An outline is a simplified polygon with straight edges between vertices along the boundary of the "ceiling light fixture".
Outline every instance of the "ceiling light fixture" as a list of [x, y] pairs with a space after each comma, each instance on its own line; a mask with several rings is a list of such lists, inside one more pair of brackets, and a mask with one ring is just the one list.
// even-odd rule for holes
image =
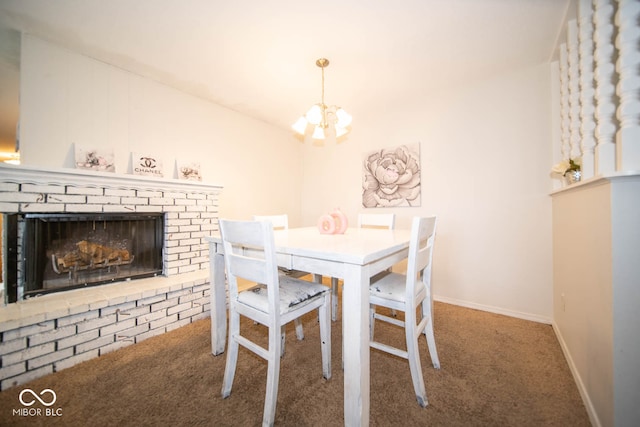
[[327, 106], [324, 101], [324, 70], [329, 64], [329, 60], [325, 58], [321, 58], [316, 61], [316, 65], [322, 69], [322, 94], [321, 103], [313, 105], [305, 115], [300, 117], [292, 126], [293, 130], [301, 135], [305, 135], [310, 124], [314, 126], [312, 138], [322, 140], [326, 138], [328, 130], [335, 133], [335, 137], [338, 138], [348, 133], [352, 118], [343, 108], [333, 105]]

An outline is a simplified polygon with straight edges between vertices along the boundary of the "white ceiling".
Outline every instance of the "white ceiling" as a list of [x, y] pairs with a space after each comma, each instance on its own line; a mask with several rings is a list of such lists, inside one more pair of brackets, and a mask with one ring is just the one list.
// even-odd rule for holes
[[313, 104], [320, 101], [321, 73], [314, 61], [324, 56], [332, 62], [325, 72], [325, 101], [329, 104], [339, 104], [352, 114], [356, 127], [358, 116], [373, 108], [382, 109], [427, 98], [431, 92], [523, 66], [547, 62], [551, 59], [570, 0], [329, 0], [319, 1], [291, 0], [81, 0], [0, 0], [0, 24], [24, 31], [116, 66], [157, 80], [285, 129]]

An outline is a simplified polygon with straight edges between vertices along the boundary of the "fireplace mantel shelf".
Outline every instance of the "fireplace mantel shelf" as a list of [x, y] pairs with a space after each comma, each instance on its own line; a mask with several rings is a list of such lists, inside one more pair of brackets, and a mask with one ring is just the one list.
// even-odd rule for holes
[[50, 169], [20, 165], [19, 166], [0, 163], [0, 172], [5, 182], [14, 182], [19, 184], [28, 183], [36, 185], [48, 185], [52, 184], [93, 187], [107, 187], [117, 189], [129, 189], [133, 188], [151, 190], [168, 190], [189, 188], [196, 191], [202, 189], [208, 191], [215, 190], [222, 191], [222, 185], [206, 183], [200, 181], [157, 178], [127, 174], [119, 174], [107, 172], [92, 171], [77, 169]]

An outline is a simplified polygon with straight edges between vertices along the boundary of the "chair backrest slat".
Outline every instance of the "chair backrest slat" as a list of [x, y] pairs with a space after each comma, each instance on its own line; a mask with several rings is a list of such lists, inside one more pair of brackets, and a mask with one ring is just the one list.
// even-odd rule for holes
[[358, 216], [358, 228], [379, 228], [394, 229], [395, 221], [395, 214], [392, 213], [388, 214], [374, 214], [360, 213]]
[[420, 281], [416, 280], [419, 276], [425, 285], [429, 285], [431, 277], [431, 268], [433, 251], [436, 229], [436, 216], [429, 217], [414, 217], [412, 223], [410, 243], [407, 268], [407, 281], [406, 292], [407, 298], [412, 297], [423, 288], [416, 288], [417, 283]]
[[272, 224], [274, 230], [283, 229], [288, 229], [288, 214], [281, 214], [279, 215], [253, 215], [253, 221], [270, 221]]

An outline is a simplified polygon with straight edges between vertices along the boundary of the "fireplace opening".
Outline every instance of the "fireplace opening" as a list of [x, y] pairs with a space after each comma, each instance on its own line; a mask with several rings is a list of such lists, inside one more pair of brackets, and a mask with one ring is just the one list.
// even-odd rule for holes
[[143, 214], [131, 213], [109, 214], [24, 214], [24, 233], [21, 250], [24, 263], [24, 284], [23, 297], [27, 298], [35, 295], [138, 278], [155, 276], [162, 273], [162, 252], [164, 237], [164, 218], [162, 214]]

